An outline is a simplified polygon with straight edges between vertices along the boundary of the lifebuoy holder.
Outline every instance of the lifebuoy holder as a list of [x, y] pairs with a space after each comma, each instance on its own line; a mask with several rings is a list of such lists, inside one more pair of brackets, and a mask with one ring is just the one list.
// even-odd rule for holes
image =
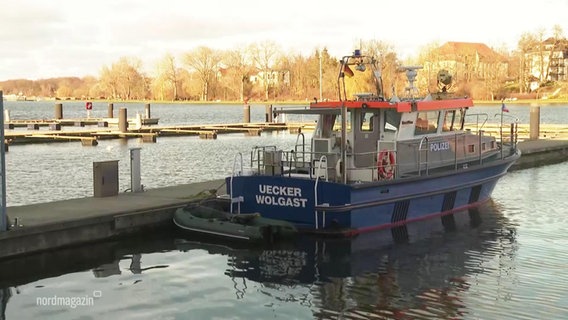
[[396, 165], [395, 155], [393, 151], [383, 150], [378, 153], [377, 160], [377, 166], [379, 179], [384, 180], [389, 179], [387, 180], [393, 179]]
[[92, 110], [92, 102], [89, 101], [85, 103], [85, 109], [88, 110]]

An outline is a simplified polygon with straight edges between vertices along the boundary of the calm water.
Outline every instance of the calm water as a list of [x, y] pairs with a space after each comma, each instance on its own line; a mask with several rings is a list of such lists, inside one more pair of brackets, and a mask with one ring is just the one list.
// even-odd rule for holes
[[[475, 210], [412, 224], [402, 228], [364, 235], [347, 241], [301, 238], [297, 242], [274, 247], [247, 248], [219, 243], [201, 242], [174, 231], [143, 238], [108, 242], [0, 263], [0, 319], [269, 319], [568, 319], [568, 232], [566, 176], [567, 163], [511, 172], [495, 188], [492, 201]], [[8, 203], [14, 205], [92, 195], [92, 161], [120, 159], [121, 189], [128, 189], [128, 148], [142, 147], [142, 181], [149, 188], [223, 177], [230, 172], [236, 151], [247, 152], [253, 145], [294, 143], [295, 136], [284, 133], [245, 137], [241, 134], [222, 135], [216, 140], [200, 140], [196, 138], [159, 138], [157, 144], [142, 144], [137, 141], [101, 141], [98, 147], [88, 148], [72, 143], [12, 147], [7, 155]], [[175, 119], [202, 117], [201, 122], [241, 121], [242, 108], [216, 106], [204, 112], [201, 107], [164, 106]], [[541, 109], [541, 116], [550, 115], [550, 123], [568, 123], [565, 106]], [[264, 118], [264, 106], [253, 108], [253, 122]], [[528, 107], [512, 107], [511, 113], [520, 118], [525, 110], [528, 119]], [[167, 124], [156, 106], [152, 113]], [[492, 113], [497, 107], [483, 107]], [[88, 305], [73, 306], [73, 301]], [[52, 105], [45, 116], [51, 117]]]

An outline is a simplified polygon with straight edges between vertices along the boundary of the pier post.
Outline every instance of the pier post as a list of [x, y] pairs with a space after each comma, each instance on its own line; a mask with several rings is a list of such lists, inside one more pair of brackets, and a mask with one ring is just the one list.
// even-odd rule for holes
[[56, 105], [55, 103], [55, 119], [62, 119], [63, 117], [63, 105], [61, 103], [57, 103]]
[[107, 116], [109, 118], [113, 118], [114, 116], [114, 108], [113, 103], [108, 103]]
[[250, 104], [247, 104], [249, 103], [245, 101], [244, 106], [244, 117], [243, 122], [246, 123], [250, 123]]
[[150, 104], [148, 103], [149, 104], [145, 104], [145, 117], [146, 119], [150, 119], [151, 113]]
[[273, 110], [272, 105], [266, 105], [265, 108], [265, 122], [271, 123], [272, 121], [273, 123]]
[[530, 109], [530, 140], [537, 140], [539, 139], [540, 129], [540, 106], [531, 106]]
[[143, 191], [141, 183], [141, 173], [140, 156], [140, 152], [141, 148], [130, 148], [130, 155], [131, 177], [131, 192], [139, 192]]
[[128, 109], [123, 107], [119, 109], [119, 131], [125, 133], [123, 132], [127, 132], [128, 128], [127, 110]]

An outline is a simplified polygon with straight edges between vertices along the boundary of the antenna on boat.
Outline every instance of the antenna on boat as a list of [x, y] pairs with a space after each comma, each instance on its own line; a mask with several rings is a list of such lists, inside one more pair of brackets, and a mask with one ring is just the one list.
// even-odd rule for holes
[[408, 92], [408, 95], [412, 100], [414, 97], [413, 93], [415, 92], [418, 93], [418, 89], [414, 85], [415, 79], [416, 81], [417, 71], [415, 71], [424, 68], [421, 66], [402, 66], [397, 69], [397, 71], [406, 73], [407, 80], [409, 84], [408, 87], [405, 88], [405, 92]]

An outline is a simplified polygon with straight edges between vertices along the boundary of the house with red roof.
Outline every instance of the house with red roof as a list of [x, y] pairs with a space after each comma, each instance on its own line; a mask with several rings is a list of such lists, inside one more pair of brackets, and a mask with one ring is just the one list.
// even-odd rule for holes
[[452, 74], [456, 80], [461, 81], [469, 82], [473, 80], [483, 80], [489, 78], [506, 78], [508, 71], [508, 62], [506, 57], [482, 43], [458, 42], [447, 42], [436, 50], [435, 55], [437, 61], [432, 61], [438, 68], [443, 68], [447, 70]]

